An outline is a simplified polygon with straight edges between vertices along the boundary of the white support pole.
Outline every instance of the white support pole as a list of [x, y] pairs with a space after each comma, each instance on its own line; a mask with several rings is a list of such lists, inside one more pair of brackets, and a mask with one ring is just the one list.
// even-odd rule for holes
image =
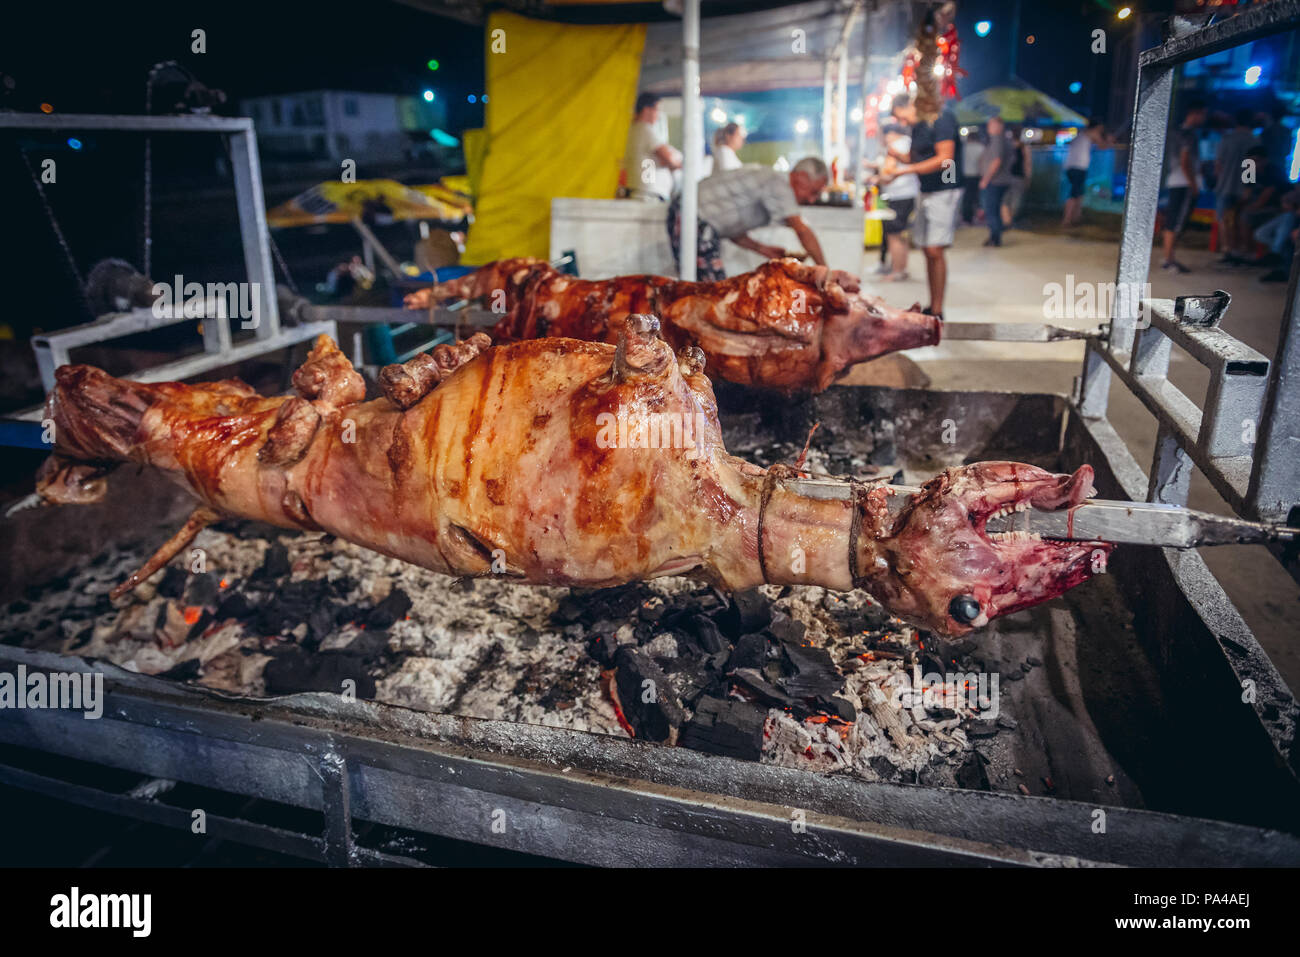
[[[857, 126], [856, 148], [852, 154], [852, 173], [849, 179], [861, 185], [864, 181], [863, 176], [863, 164], [865, 160], [867, 117], [867, 100], [871, 93], [871, 57], [872, 15], [875, 11], [875, 2], [871, 0], [863, 8], [863, 35], [861, 83], [858, 105], [862, 111], [862, 119]], [[866, 190], [859, 191], [859, 196]]]
[[827, 51], [823, 63], [823, 102], [821, 132], [821, 158], [829, 164], [833, 138], [834, 111], [833, 60], [833, 51]]
[[698, 209], [697, 197], [698, 171], [702, 150], [702, 125], [699, 80], [700, 0], [683, 0], [683, 80], [682, 103], [683, 127], [683, 178], [681, 194], [680, 279], [693, 282], [697, 277], [696, 261], [697, 253]]
[[837, 64], [836, 105], [833, 153], [827, 157], [827, 162], [836, 157], [840, 158], [839, 168], [842, 175], [846, 175], [849, 162], [847, 143], [848, 117], [847, 89], [848, 83], [848, 52], [846, 47], [840, 51]]

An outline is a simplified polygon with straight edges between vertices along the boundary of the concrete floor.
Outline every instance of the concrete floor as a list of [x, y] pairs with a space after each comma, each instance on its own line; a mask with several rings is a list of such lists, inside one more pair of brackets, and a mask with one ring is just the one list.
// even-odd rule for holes
[[[1071, 273], [1075, 283], [1115, 281], [1118, 242], [1062, 235], [1053, 226], [1037, 232], [1011, 230], [1000, 249], [982, 247], [987, 231], [972, 227], [960, 230], [949, 256], [949, 281], [945, 317], [948, 321], [1044, 322], [1045, 284], [1064, 283]], [[1018, 344], [947, 341], [938, 346], [907, 353], [931, 379], [931, 388], [1069, 393], [1082, 364], [1083, 346], [1077, 342]], [[1200, 552], [1293, 690], [1300, 696], [1300, 643], [1296, 639], [1300, 616], [1300, 587], [1271, 555], [1259, 546], [1220, 546]], [[1259, 284], [1260, 269], [1239, 270], [1216, 267], [1217, 254], [1199, 248], [1179, 252], [1177, 257], [1194, 271], [1182, 277], [1164, 272], [1154, 254], [1150, 281], [1153, 296], [1169, 298], [1224, 289], [1234, 297], [1222, 327], [1271, 359], [1277, 344], [1287, 284]], [[1109, 419], [1145, 469], [1150, 464], [1156, 433], [1155, 419], [1116, 377], [1112, 383]], [[922, 257], [914, 251], [909, 264], [912, 280], [895, 283], [871, 283], [868, 272], [876, 265], [873, 255], [862, 272], [868, 289], [896, 305], [928, 301]], [[1170, 380], [1200, 405], [1209, 377], [1201, 365], [1175, 347], [1170, 367]], [[1193, 474], [1189, 505], [1194, 508], [1231, 515], [1231, 511], [1198, 470]], [[1050, 319], [1053, 324], [1078, 328], [1096, 328], [1098, 318]]]

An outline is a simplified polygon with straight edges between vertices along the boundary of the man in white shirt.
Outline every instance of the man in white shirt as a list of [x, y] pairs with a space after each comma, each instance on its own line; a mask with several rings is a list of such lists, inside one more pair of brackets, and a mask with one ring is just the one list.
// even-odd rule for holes
[[1081, 218], [1087, 175], [1091, 160], [1091, 153], [1094, 146], [1103, 147], [1110, 144], [1104, 125], [1099, 119], [1091, 119], [1087, 127], [1076, 135], [1069, 145], [1064, 166], [1066, 177], [1069, 184], [1069, 195], [1066, 201], [1061, 226], [1066, 227], [1077, 226]]
[[626, 144], [624, 160], [625, 185], [631, 198], [647, 202], [666, 202], [672, 190], [671, 171], [682, 168], [682, 155], [661, 137], [655, 127], [659, 117], [659, 95], [644, 92], [637, 97], [634, 120], [630, 126]]

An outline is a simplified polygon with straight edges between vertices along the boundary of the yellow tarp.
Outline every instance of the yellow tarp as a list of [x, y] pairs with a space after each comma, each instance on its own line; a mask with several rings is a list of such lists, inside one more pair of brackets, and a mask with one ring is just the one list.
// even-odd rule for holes
[[338, 181], [324, 182], [267, 211], [267, 224], [272, 228], [286, 228], [325, 223], [346, 223], [363, 215], [369, 207], [385, 210], [398, 220], [435, 220], [457, 222], [473, 211], [468, 198], [438, 185], [408, 187], [390, 178], [345, 183]]
[[548, 256], [550, 203], [553, 197], [608, 198], [614, 197], [634, 102], [644, 40], [644, 25], [578, 26], [536, 21], [509, 12], [493, 12], [486, 32], [488, 105], [486, 127], [488, 143], [476, 196], [476, 216], [461, 262], [477, 266], [506, 256]]

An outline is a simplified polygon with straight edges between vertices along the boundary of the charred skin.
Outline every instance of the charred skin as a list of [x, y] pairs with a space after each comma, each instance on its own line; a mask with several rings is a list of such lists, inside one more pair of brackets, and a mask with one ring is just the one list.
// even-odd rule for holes
[[[1088, 491], [1089, 469], [1064, 477], [1015, 463], [986, 463], [945, 471], [896, 518], [884, 506], [887, 490], [878, 488], [850, 501], [807, 499], [783, 485], [781, 467], [768, 472], [725, 453], [712, 394], [698, 350], [676, 353], [658, 337], [654, 318], [634, 315], [618, 345], [570, 339], [545, 339], [445, 354], [428, 392], [404, 409], [394, 398], [358, 401], [356, 374], [331, 340], [321, 336], [296, 382], [299, 395], [264, 399], [238, 381], [195, 386], [127, 382], [85, 365], [59, 368], [47, 412], [56, 424], [56, 453], [39, 486], [49, 501], [82, 502], [102, 493], [101, 472], [122, 460], [159, 466], [201, 499], [189, 537], [217, 514], [246, 517], [288, 528], [321, 529], [385, 554], [450, 575], [505, 575], [530, 583], [598, 587], [687, 573], [733, 591], [769, 582], [867, 589], [895, 613], [947, 634], [965, 634], [993, 617], [1055, 596], [1090, 576], [1098, 544], [1004, 542], [985, 535], [982, 524], [993, 510], [1022, 499], [1042, 508], [1072, 504]], [[954, 596], [972, 591], [983, 609], [977, 621], [955, 620], [948, 610]], [[411, 382], [392, 366], [380, 377], [408, 401]], [[427, 362], [414, 371], [429, 378]]]
[[706, 353], [708, 374], [736, 383], [785, 391], [823, 391], [852, 365], [896, 351], [939, 343], [942, 322], [932, 316], [890, 308], [879, 298], [861, 295], [858, 280], [849, 274], [788, 259], [768, 261], [752, 272], [717, 282], [686, 282], [652, 275], [626, 276], [600, 281], [581, 280], [558, 272], [542, 259], [506, 259], [407, 298], [413, 309], [458, 299], [475, 301], [504, 314], [491, 335], [499, 343], [554, 336], [615, 343], [627, 315], [643, 313], [660, 316], [665, 340], [676, 350], [694, 344]]

